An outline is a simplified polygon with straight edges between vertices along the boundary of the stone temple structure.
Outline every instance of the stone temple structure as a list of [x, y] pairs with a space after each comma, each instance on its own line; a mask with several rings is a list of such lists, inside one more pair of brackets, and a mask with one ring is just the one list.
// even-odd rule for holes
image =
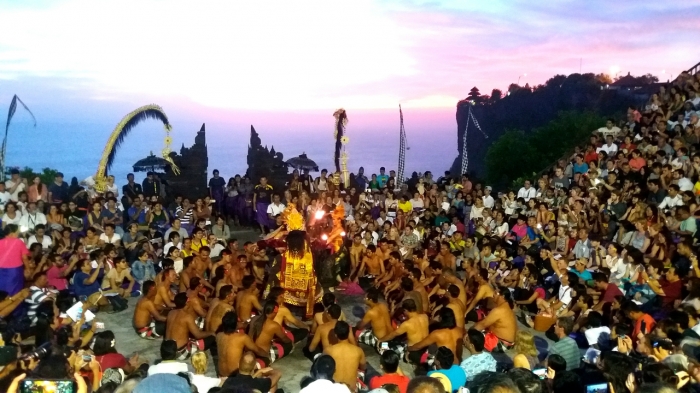
[[267, 177], [269, 182], [275, 190], [283, 190], [286, 182], [288, 181], [288, 167], [284, 160], [282, 152], [276, 152], [273, 145], [269, 150], [267, 146], [263, 147], [262, 142], [258, 134], [251, 124], [251, 134], [250, 143], [248, 147], [247, 162], [248, 168], [246, 174], [251, 180], [252, 184], [257, 184], [262, 176]]
[[194, 143], [191, 147], [187, 148], [183, 144], [179, 153], [171, 152], [170, 156], [180, 170], [180, 174], [176, 175], [169, 170], [165, 175], [165, 180], [168, 186], [168, 197], [173, 197], [179, 195], [189, 198], [194, 202], [193, 198], [197, 198], [208, 194], [208, 185], [207, 181], [208, 171], [208, 154], [206, 142], [205, 124], [202, 124], [201, 129], [197, 132]]

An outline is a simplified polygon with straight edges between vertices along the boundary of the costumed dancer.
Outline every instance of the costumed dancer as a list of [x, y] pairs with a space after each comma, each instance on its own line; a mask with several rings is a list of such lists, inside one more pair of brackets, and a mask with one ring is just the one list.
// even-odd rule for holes
[[[317, 280], [313, 258], [305, 230], [303, 218], [293, 204], [289, 204], [282, 214], [282, 220], [287, 231], [285, 239], [286, 247], [281, 250], [281, 254], [274, 259], [270, 270], [266, 295], [272, 287], [280, 286], [284, 291], [284, 303], [294, 306], [304, 307], [306, 319], [313, 315], [314, 304], [323, 296], [323, 290]], [[280, 231], [276, 231], [272, 238], [281, 238], [284, 234]]]

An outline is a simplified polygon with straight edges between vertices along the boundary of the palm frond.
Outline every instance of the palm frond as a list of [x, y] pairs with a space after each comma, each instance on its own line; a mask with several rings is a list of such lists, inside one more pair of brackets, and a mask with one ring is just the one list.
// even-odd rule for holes
[[114, 161], [117, 152], [122, 142], [137, 125], [146, 120], [152, 119], [159, 120], [167, 127], [170, 127], [169, 120], [161, 108], [155, 105], [149, 105], [137, 109], [125, 116], [117, 126], [111, 135], [117, 135], [108, 154], [107, 165], [107, 170], [110, 169]]

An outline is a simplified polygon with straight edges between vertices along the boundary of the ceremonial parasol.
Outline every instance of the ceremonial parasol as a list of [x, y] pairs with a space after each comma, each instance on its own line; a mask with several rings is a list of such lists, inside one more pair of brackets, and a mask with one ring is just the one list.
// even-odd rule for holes
[[313, 160], [309, 159], [305, 153], [302, 153], [300, 156], [292, 158], [286, 161], [287, 165], [295, 169], [303, 170], [307, 169], [311, 171], [319, 171], [318, 166]]
[[136, 162], [133, 166], [134, 172], [146, 172], [159, 170], [163, 171], [171, 165], [167, 160], [156, 156], [151, 152], [149, 156]]

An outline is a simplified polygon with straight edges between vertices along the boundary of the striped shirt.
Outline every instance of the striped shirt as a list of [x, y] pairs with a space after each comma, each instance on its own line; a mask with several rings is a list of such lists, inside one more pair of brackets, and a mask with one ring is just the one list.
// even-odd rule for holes
[[31, 321], [33, 326], [37, 321], [36, 310], [41, 303], [44, 302], [53, 291], [47, 288], [41, 288], [34, 286], [30, 286], [30, 295], [24, 301], [29, 304], [27, 314]]
[[567, 367], [567, 371], [578, 369], [580, 366], [581, 354], [576, 341], [571, 338], [567, 336], [562, 338], [552, 346], [551, 350], [549, 351], [549, 355], [556, 354], [560, 355], [565, 359]]

